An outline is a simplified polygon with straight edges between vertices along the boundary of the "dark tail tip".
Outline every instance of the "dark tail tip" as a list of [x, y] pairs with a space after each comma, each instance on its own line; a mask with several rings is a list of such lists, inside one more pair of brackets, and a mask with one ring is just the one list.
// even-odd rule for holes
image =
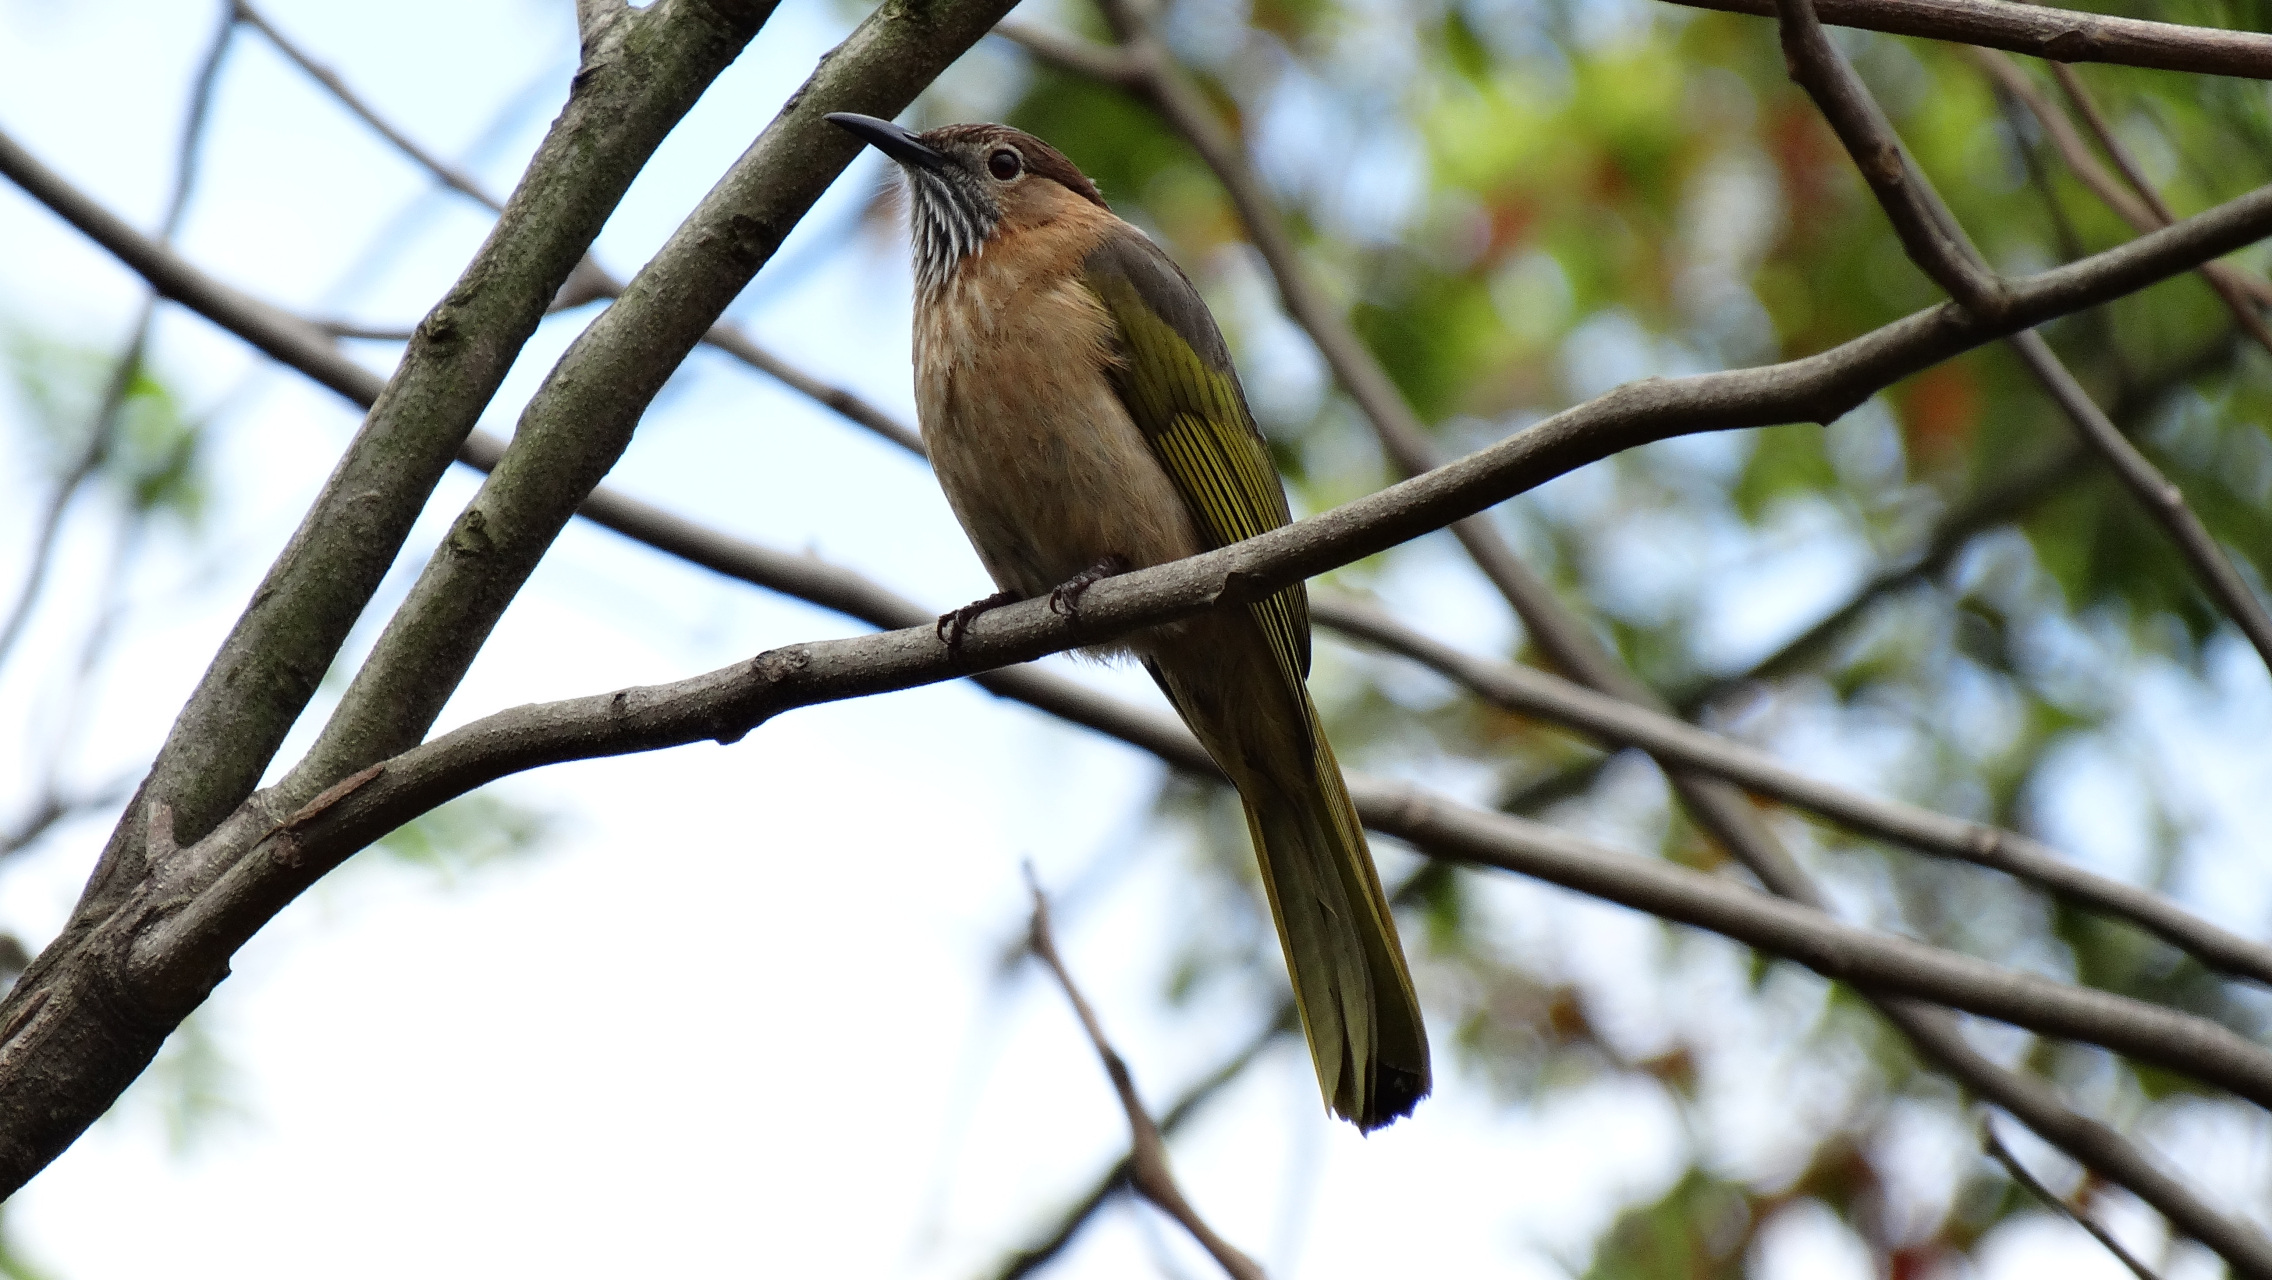
[[1432, 1089], [1428, 1075], [1381, 1063], [1375, 1072], [1367, 1108], [1363, 1114], [1349, 1118], [1364, 1132], [1369, 1133], [1385, 1127], [1410, 1114]]

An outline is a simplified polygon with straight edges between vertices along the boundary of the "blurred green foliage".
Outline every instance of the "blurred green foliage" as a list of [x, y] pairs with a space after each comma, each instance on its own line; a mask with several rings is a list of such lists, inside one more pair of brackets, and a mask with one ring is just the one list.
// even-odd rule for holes
[[553, 830], [554, 817], [485, 791], [477, 791], [416, 817], [378, 840], [373, 847], [394, 862], [430, 871], [446, 888], [470, 873], [537, 851]]
[[[1176, 0], [1162, 30], [1249, 144], [1318, 273], [1448, 451], [1464, 451], [1633, 377], [1769, 362], [1817, 352], [1936, 302], [1806, 96], [1788, 81], [1771, 21], [1620, 0], [1459, 0], [1412, 6]], [[2209, 694], [2219, 660], [2253, 663], [2151, 521], [2075, 444], [2069, 428], [2014, 360], [1992, 347], [1920, 373], [1828, 429], [1802, 424], [1637, 450], [1508, 504], [1495, 515], [1512, 540], [1652, 684], [1747, 735], [1857, 761], [1851, 781], [1949, 812], [2039, 830], [2075, 785], [2077, 762], [2150, 756], [2133, 712], [2146, 674]], [[1880, 1169], [1886, 1133], [1925, 1114], [1969, 1132], [1965, 1103], [1844, 992], [1772, 1022], [1776, 1047], [1835, 1065], [1850, 1102], [1814, 1133], [1797, 1175], [1742, 1171], [1698, 1119], [1685, 1173], [1623, 1214], [1571, 1269], [1597, 1278], [1742, 1275], [1764, 1224], [1799, 1205], [1833, 1213], [1893, 1276], [1957, 1265], [2002, 1220], [2035, 1209], [1983, 1160], [1964, 1165], [1932, 1208], [1893, 1213]], [[2058, 351], [2261, 585], [2272, 570], [2272, 357], [2246, 344], [2211, 291], [2189, 276], [2046, 329]], [[1406, 937], [1452, 1060], [1526, 1106], [1609, 1072], [1647, 1079], [1699, 1119], [1715, 1104], [1711, 1062], [1760, 1048], [1717, 1041], [1667, 1013], [1647, 1052], [1597, 1027], [1586, 986], [1536, 937], [1516, 938], [1470, 876], [1425, 870], [1404, 893]], [[1317, 689], [1350, 764], [1485, 787], [1510, 806], [1623, 832], [1695, 866], [1720, 863], [1661, 786], [1561, 733], [1484, 709], [1381, 658], [1325, 644]], [[1834, 33], [1981, 249], [2006, 271], [2035, 271], [2134, 234], [2067, 171], [2033, 119], [1958, 49], [1866, 33]], [[1939, 864], [1778, 816], [1778, 830], [1859, 917], [1982, 956], [2198, 1011], [2258, 1035], [2268, 1010], [2137, 931], [2072, 912], [1985, 872]], [[1324, 386], [1323, 366], [1266, 306], [1235, 212], [1197, 156], [1134, 96], [1037, 68], [1002, 113], [1059, 145], [1189, 268], [1229, 332], [1250, 386]], [[2087, 65], [2080, 77], [2180, 217], [2272, 179], [2272, 97], [2254, 83]], [[1302, 508], [1317, 509], [1392, 480], [1346, 402], [1329, 392], [1254, 397]], [[1204, 890], [1191, 917], [1177, 994], [1217, 981], [1274, 982], [1274, 946], [1251, 893]], [[1484, 587], [1441, 596], [1446, 551], [1420, 544], [1336, 575], [1342, 586], [1436, 605], [1475, 635], [1521, 635]], [[2124, 1119], [2195, 1086], [2088, 1051], [2034, 1043], [2028, 1061]], [[2167, 783], [2144, 767], [2124, 821], [2150, 853], [2143, 880], [2174, 886], [2205, 856]], [[1169, 792], [1221, 886], [1252, 877], [1237, 810], [1210, 792]], [[2185, 1], [2089, 6], [2164, 20], [2262, 29], [2272, 5]], [[1657, 962], [1667, 1008], [1681, 1004], [1690, 947], [1668, 943]], [[1778, 645], [1850, 602], [1851, 624], [1779, 661]], [[1749, 983], [1708, 1000], [1774, 1005], [1773, 966], [1752, 960]], [[1939, 534], [1947, 552], [1916, 575], [1897, 577]]]
[[194, 525], [207, 495], [201, 423], [192, 420], [167, 384], [138, 357], [122, 369], [117, 353], [67, 343], [23, 328], [0, 335], [0, 359], [4, 359], [9, 387], [38, 438], [42, 457], [55, 482], [73, 482], [82, 468], [103, 481], [132, 514], [167, 514]]

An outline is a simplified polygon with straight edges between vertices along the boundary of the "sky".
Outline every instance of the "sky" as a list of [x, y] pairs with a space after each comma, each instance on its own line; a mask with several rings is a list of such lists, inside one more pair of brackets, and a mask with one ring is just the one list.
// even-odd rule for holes
[[[7, 1206], [24, 1255], [55, 1277], [728, 1274], [969, 1275], [1084, 1186], [1126, 1146], [1118, 1105], [1067, 1007], [1030, 965], [997, 975], [1025, 920], [1024, 864], [1047, 886], [1096, 885], [1061, 911], [1066, 955], [1151, 1100], [1166, 1099], [1254, 1030], [1275, 992], [1217, 991], [1172, 1012], [1155, 999], [1171, 956], [1149, 923], [1190, 904], [1177, 830], [1151, 821], [1162, 770], [1150, 758], [958, 684], [792, 713], [736, 743], [551, 768], [494, 788], [548, 825], [535, 850], [442, 872], [366, 854], [262, 930], [195, 1024], [219, 1063], [220, 1114], [175, 1142], [166, 1105], [199, 1058], [176, 1045], [158, 1072]], [[1653, 1086], [1610, 1081], [1543, 1109], [1507, 1106], [1473, 1073], [1451, 1068], [1416, 1117], [1367, 1140], [1321, 1115], [1304, 1055], [1282, 1048], [1205, 1112], [1174, 1149], [1192, 1201], [1277, 1276], [1562, 1275], [1622, 1203], [1658, 1193], [1684, 1160], [1682, 1120]], [[484, 212], [432, 185], [248, 31], [227, 62], [181, 251], [220, 279], [308, 315], [407, 325], [445, 290], [488, 227]], [[159, 540], [138, 563], [135, 613], [64, 768], [90, 782], [129, 772], [149, 751], [358, 421], [355, 410], [183, 312], [161, 309], [155, 363], [218, 426], [208, 527]], [[609, 483], [760, 543], [813, 550], [943, 609], [991, 590], [922, 465], [712, 352], [699, 352], [666, 390]], [[443, 716], [443, 729], [505, 706], [690, 675], [781, 643], [860, 629], [574, 525], [531, 580]], [[213, 6], [136, 0], [0, 0], [0, 129], [141, 227], [159, 217], [189, 77], [213, 30]], [[355, 6], [280, 2], [263, 10], [413, 136], [505, 190], [559, 102], [575, 52], [568, 6], [524, 0]], [[895, 238], [859, 221], [878, 172], [868, 156], [828, 195], [732, 314], [779, 353], [908, 417], [908, 276]], [[839, 5], [790, 0], [649, 164], [595, 249], [619, 277], [637, 268], [850, 22]], [[112, 349], [142, 300], [134, 278], [13, 189], [0, 190], [0, 326]], [[1512, 879], [1493, 884], [1488, 905], [1605, 991], [1655, 965], [1664, 935], [1632, 914]], [[110, 820], [105, 814], [61, 829], [0, 876], [0, 927], [44, 940], [66, 915]], [[1060, 1275], [1205, 1274], [1207, 1262], [1149, 1211], [1114, 1209], [1066, 1257]], [[1776, 1224], [1763, 1275], [1862, 1278], [1869, 1264], [1837, 1224], [1800, 1215]], [[2115, 1273], [2089, 1242], [2032, 1219], [1997, 1240], [1986, 1275]], [[349, 649], [359, 654], [477, 478], [451, 473]], [[31, 654], [66, 652], [93, 605], [74, 596], [111, 550], [73, 543]], [[484, 421], [499, 432], [591, 312], [547, 321]], [[986, 46], [949, 76], [944, 92], [973, 115], [1006, 98], [1018, 63]], [[0, 737], [59, 712], [22, 661], [0, 683]], [[0, 494], [34, 491], [22, 432], [0, 422]], [[1141, 673], [1051, 662], [1061, 672], [1157, 706]], [[1490, 644], [1495, 626], [1438, 602], [1425, 621], [1453, 639]], [[0, 548], [25, 545], [31, 504], [0, 498]], [[1777, 1115], [1803, 1123], [1804, 1102], [1758, 1092], [1769, 1165]], [[1967, 1137], [1925, 1134], [1918, 1168], [1965, 1158]], [[1697, 942], [1698, 972], [1740, 974], [1739, 949]], [[1822, 999], [1822, 984], [1790, 974], [1794, 1007]], [[17, 800], [23, 770], [0, 767], [0, 804]], [[356, 355], [384, 371], [393, 347], [355, 343]], [[1411, 551], [1413, 582], [1440, 551]]]

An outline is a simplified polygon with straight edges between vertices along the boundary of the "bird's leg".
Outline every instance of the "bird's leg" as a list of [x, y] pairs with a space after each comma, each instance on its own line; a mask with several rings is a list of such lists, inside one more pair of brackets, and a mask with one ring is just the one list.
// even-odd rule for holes
[[1023, 598], [1017, 592], [1002, 590], [939, 616], [935, 623], [935, 632], [945, 644], [951, 654], [958, 653], [964, 636], [971, 624], [979, 615], [996, 608], [1017, 602]]
[[1106, 556], [1095, 564], [1070, 578], [1053, 589], [1048, 598], [1051, 612], [1077, 620], [1080, 597], [1094, 584], [1107, 578], [1129, 572], [1131, 565], [1127, 558], [1116, 553]]

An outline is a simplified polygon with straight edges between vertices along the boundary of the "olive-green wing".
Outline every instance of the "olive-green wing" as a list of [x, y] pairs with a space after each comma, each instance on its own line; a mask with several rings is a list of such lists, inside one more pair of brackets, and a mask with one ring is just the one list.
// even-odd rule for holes
[[[1222, 547], [1284, 525], [1290, 517], [1284, 490], [1246, 403], [1225, 342], [1194, 286], [1157, 246], [1132, 229], [1112, 235], [1085, 259], [1083, 281], [1113, 317], [1119, 332], [1119, 360], [1112, 372], [1116, 390], [1185, 500], [1209, 547]], [[1300, 683], [1310, 666], [1310, 633], [1306, 593], [1298, 582], [1252, 607], [1290, 681]]]

